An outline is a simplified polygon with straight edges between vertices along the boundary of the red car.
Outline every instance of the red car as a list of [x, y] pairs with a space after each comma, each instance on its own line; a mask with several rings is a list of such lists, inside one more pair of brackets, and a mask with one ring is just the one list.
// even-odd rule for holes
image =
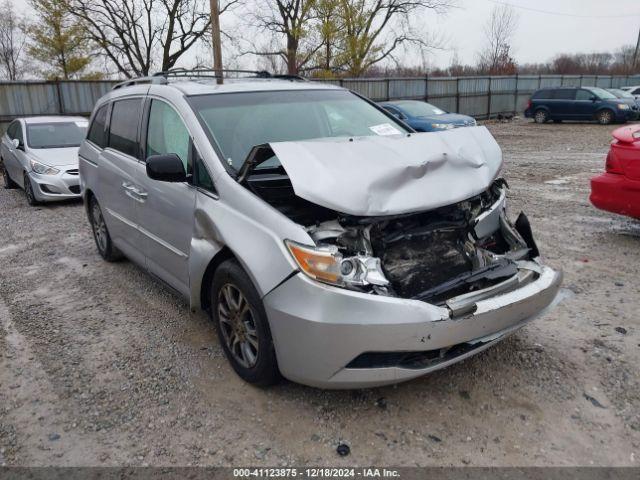
[[630, 125], [615, 130], [612, 134], [614, 139], [606, 159], [605, 173], [591, 179], [591, 191], [590, 200], [594, 206], [600, 209], [640, 219], [640, 125]]

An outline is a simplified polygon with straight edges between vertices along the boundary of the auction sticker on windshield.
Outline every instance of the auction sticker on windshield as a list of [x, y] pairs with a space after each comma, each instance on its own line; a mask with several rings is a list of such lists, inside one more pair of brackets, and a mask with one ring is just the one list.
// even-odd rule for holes
[[388, 123], [380, 124], [369, 127], [369, 129], [378, 135], [384, 136], [393, 135], [400, 135], [403, 133]]

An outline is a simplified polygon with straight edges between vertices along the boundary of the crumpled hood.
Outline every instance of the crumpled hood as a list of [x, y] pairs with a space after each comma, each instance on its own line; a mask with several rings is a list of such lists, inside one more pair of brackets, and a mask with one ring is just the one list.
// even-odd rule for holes
[[67, 148], [33, 149], [29, 149], [29, 154], [33, 159], [46, 165], [55, 167], [66, 166], [74, 166], [76, 169], [78, 165], [78, 153], [79, 147], [69, 147]]
[[465, 200], [486, 190], [499, 173], [502, 165], [502, 153], [494, 138], [485, 127], [470, 127], [440, 132], [414, 133], [409, 135], [375, 136], [350, 139], [327, 139], [291, 142], [277, 142], [269, 144], [288, 174], [296, 195], [314, 203], [343, 213], [360, 216], [381, 216], [425, 211]]

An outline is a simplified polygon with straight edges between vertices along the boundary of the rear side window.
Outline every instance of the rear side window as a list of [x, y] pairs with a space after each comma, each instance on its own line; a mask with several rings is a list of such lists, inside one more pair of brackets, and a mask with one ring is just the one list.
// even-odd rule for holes
[[552, 90], [547, 89], [543, 89], [538, 91], [533, 94], [532, 99], [551, 99], [552, 97]]
[[102, 148], [106, 148], [106, 133], [105, 126], [106, 128], [107, 111], [108, 105], [104, 105], [97, 111], [92, 121], [88, 134], [87, 139], [96, 145]]
[[554, 93], [554, 99], [565, 100], [573, 100], [575, 99], [576, 91], [575, 89], [557, 89]]
[[640, 88], [637, 88], [633, 90], [632, 94], [636, 95], [640, 94]]
[[142, 104], [141, 99], [119, 100], [113, 103], [110, 125], [109, 140], [109, 147], [113, 148], [123, 153], [136, 157], [138, 156], [139, 149], [138, 140], [138, 127], [142, 109]]

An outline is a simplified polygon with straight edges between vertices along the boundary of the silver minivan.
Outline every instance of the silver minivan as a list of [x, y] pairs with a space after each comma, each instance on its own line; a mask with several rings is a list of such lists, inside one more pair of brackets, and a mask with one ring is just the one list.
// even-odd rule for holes
[[122, 83], [96, 103], [86, 140], [80, 148], [80, 178], [85, 203], [99, 253], [108, 262], [126, 256], [188, 299], [192, 308], [209, 312], [231, 366], [245, 381], [269, 386], [282, 376], [299, 383], [326, 388], [356, 388], [401, 382], [447, 366], [481, 351], [522, 327], [551, 304], [559, 289], [561, 274], [542, 264], [527, 217], [522, 212], [513, 223], [506, 215], [506, 182], [499, 177], [503, 161], [500, 148], [484, 126], [420, 134], [373, 103], [347, 90], [290, 77], [278, 78], [261, 73], [254, 78], [226, 79], [221, 85], [205, 73], [179, 71]]

